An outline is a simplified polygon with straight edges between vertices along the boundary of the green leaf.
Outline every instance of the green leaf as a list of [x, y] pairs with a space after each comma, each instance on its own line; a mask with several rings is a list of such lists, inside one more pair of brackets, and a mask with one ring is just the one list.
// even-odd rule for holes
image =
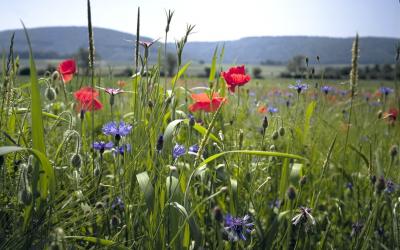
[[184, 74], [189, 66], [190, 66], [191, 62], [189, 62], [185, 64], [173, 78], [172, 81], [172, 89], [176, 88], [175, 87], [175, 85], [177, 81], [182, 75], [183, 74]]
[[143, 172], [136, 175], [136, 176], [139, 186], [144, 195], [149, 211], [152, 211], [154, 206], [153, 207], [154, 201], [154, 189], [151, 183], [147, 172]]
[[45, 154], [44, 129], [42, 114], [41, 101], [40, 92], [37, 75], [31, 44], [29, 36], [26, 28], [24, 24], [22, 23], [29, 48], [29, 58], [30, 72], [31, 94], [31, 116], [32, 122], [31, 126], [32, 132], [32, 140], [33, 148]]
[[304, 127], [303, 140], [304, 138], [303, 142], [304, 144], [304, 140], [308, 138], [310, 127], [311, 118], [313, 114], [314, 110], [316, 106], [316, 102], [314, 101], [312, 101], [308, 106], [306, 110], [305, 119]]
[[210, 71], [209, 78], [209, 82], [213, 82], [215, 78], [216, 70], [217, 54], [218, 46], [216, 46], [212, 59], [212, 61]]
[[244, 154], [260, 156], [271, 157], [278, 157], [295, 159], [300, 160], [306, 160], [306, 158], [297, 155], [285, 153], [275, 152], [265, 151], [245, 150], [234, 150], [232, 151], [227, 151], [213, 155], [209, 157], [199, 164], [199, 167], [203, 166], [215, 160], [224, 155], [229, 154]]
[[65, 236], [65, 239], [72, 239], [89, 242], [92, 243], [106, 247], [112, 247], [112, 249], [125, 250], [127, 250], [131, 248], [128, 248], [120, 245], [122, 244], [110, 240], [93, 237], [87, 236]]
[[[50, 196], [53, 196], [55, 192], [55, 179], [54, 170], [50, 162], [46, 156], [44, 154], [37, 150], [29, 148], [24, 148], [16, 146], [2, 146], [4, 147], [0, 147], [0, 155], [22, 151], [27, 151], [35, 156], [39, 161], [42, 167], [44, 172], [42, 173], [41, 174], [41, 178], [45, 179], [47, 181], [43, 181], [42, 184], [41, 188], [44, 190], [48, 190], [50, 194]], [[41, 198], [43, 199], [47, 198], [47, 192], [43, 192], [42, 194], [41, 192]]]

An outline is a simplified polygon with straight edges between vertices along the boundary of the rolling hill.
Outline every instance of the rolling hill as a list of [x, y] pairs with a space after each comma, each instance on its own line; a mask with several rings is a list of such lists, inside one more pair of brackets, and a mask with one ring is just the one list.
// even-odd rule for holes
[[[311, 59], [320, 56], [322, 64], [346, 64], [350, 63], [352, 38], [311, 37], [303, 36], [280, 36], [274, 37], [248, 37], [231, 41], [209, 42], [189, 42], [186, 46], [184, 52], [185, 59], [189, 60], [209, 62], [216, 46], [221, 47], [224, 43], [225, 49], [224, 63], [242, 63], [257, 64], [267, 60], [276, 62], [285, 63], [294, 56], [299, 54], [307, 56]], [[46, 27], [29, 29], [29, 32], [36, 57], [41, 58], [63, 58], [72, 56], [80, 48], [87, 48], [87, 27]], [[94, 28], [95, 45], [96, 51], [104, 61], [112, 62], [132, 62], [134, 55], [134, 45], [135, 35], [104, 28]], [[362, 37], [360, 41], [360, 63], [370, 64], [394, 63], [395, 47], [399, 40], [395, 38], [367, 37]], [[18, 52], [22, 57], [26, 56], [27, 46], [24, 35], [22, 30], [8, 30], [0, 32], [0, 48], [3, 52], [8, 50], [11, 34], [15, 32], [14, 50]], [[157, 54], [157, 47], [162, 44], [158, 43], [151, 50], [150, 57], [155, 59]], [[168, 46], [170, 52], [175, 49], [175, 45], [171, 42]], [[141, 37], [141, 40], [150, 41], [149, 37]]]

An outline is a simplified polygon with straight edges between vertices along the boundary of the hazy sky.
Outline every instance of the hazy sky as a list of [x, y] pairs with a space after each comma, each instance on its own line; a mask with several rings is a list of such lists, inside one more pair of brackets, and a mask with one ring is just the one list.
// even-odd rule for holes
[[[310, 35], [342, 37], [354, 36], [357, 31], [361, 36], [373, 36], [400, 37], [400, 5], [399, 0], [247, 0], [243, 1], [231, 0], [136, 0], [92, 0], [92, 18], [94, 26], [114, 29], [131, 33], [135, 33], [137, 6], [141, 7], [141, 34], [154, 38], [163, 37], [166, 21], [165, 10], [170, 9], [175, 10], [169, 37], [173, 39], [177, 39], [184, 35], [186, 24], [196, 24], [195, 33], [189, 39], [193, 41], [216, 40], [232, 40], [247, 36]], [[0, 30], [21, 28], [19, 18], [24, 21], [27, 27], [58, 26], [82, 26], [87, 24], [86, 15], [86, 0], [0, 0]]]

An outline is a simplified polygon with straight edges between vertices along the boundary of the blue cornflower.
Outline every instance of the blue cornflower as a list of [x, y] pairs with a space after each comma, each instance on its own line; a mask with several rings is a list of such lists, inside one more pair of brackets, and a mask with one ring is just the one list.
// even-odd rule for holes
[[333, 87], [329, 86], [326, 85], [326, 86], [321, 87], [321, 91], [325, 93], [326, 96], [329, 92], [333, 91]]
[[385, 87], [381, 87], [379, 90], [380, 93], [386, 96], [393, 92], [394, 90], [391, 88]]
[[389, 179], [386, 183], [386, 189], [384, 191], [389, 194], [393, 193], [395, 191], [396, 187], [395, 183], [394, 183], [390, 180]]
[[199, 146], [196, 144], [191, 146], [190, 146], [188, 150], [188, 154], [197, 155], [197, 154], [199, 150]]
[[364, 223], [358, 222], [354, 223], [352, 225], [351, 237], [352, 237], [359, 234], [359, 232], [360, 234], [364, 225], [362, 224]]
[[347, 90], [339, 90], [339, 94], [344, 97], [345, 96], [349, 93], [348, 92]]
[[304, 84], [300, 81], [302, 80], [297, 80], [295, 85], [289, 85], [289, 88], [294, 89], [296, 90], [299, 95], [302, 91], [309, 89], [308, 88], [308, 84]]
[[186, 153], [186, 150], [184, 146], [182, 145], [176, 144], [173, 149], [172, 155], [174, 160], [183, 155]]
[[100, 142], [94, 142], [92, 146], [95, 150], [98, 150], [101, 154], [104, 153], [105, 150], [109, 150], [110, 149], [114, 146], [113, 142], [107, 142], [107, 143], [103, 141], [98, 141]]
[[125, 205], [122, 199], [118, 196], [117, 196], [114, 200], [111, 205], [111, 207], [114, 211], [116, 209], [121, 210], [123, 211], [125, 207]]
[[115, 148], [115, 154], [119, 153], [120, 155], [124, 155], [126, 153], [131, 151], [131, 145], [129, 144], [125, 144], [117, 148]]
[[233, 217], [229, 214], [228, 213], [225, 217], [225, 223], [224, 227], [226, 232], [228, 233], [228, 239], [231, 241], [236, 241], [240, 239], [242, 240], [246, 240], [246, 238], [244, 234], [245, 232], [250, 233], [253, 229], [254, 223], [250, 223], [249, 221], [250, 217], [249, 215], [245, 215], [243, 218], [237, 217], [238, 218]]
[[277, 113], [278, 112], [278, 108], [271, 106], [268, 107], [268, 111], [270, 114]]
[[120, 138], [129, 134], [133, 126], [122, 121], [118, 124], [117, 122], [110, 122], [104, 125], [102, 129], [102, 130], [105, 135], [111, 135], [115, 136], [116, 140], [119, 140]]
[[346, 189], [347, 188], [352, 191], [353, 189], [353, 184], [350, 182], [349, 181], [346, 185]]

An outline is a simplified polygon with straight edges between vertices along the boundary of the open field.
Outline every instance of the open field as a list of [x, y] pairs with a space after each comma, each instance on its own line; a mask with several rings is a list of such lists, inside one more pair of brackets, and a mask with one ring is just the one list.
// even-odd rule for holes
[[[218, 64], [224, 60], [217, 52], [210, 60], [208, 76], [200, 77], [206, 64], [189, 63], [182, 59], [183, 48], [192, 31], [189, 25], [185, 36], [177, 42], [175, 77], [160, 76], [163, 63], [150, 64], [147, 51], [152, 44], [142, 42], [130, 69], [136, 73], [131, 77], [116, 76], [126, 65], [117, 66], [111, 70], [105, 65], [93, 63], [95, 40], [89, 35], [88, 69], [84, 71], [73, 60], [51, 61], [34, 61], [34, 47], [29, 61], [20, 64], [30, 68], [30, 76], [19, 76], [11, 42], [9, 56], [3, 58], [0, 91], [0, 249], [306, 249], [398, 249], [400, 245], [400, 184], [399, 167], [400, 125], [399, 121], [400, 91], [399, 81], [358, 80], [359, 39], [354, 39], [350, 74], [346, 80], [315, 79], [308, 66], [299, 79], [284, 79], [277, 77], [285, 66], [261, 66], [264, 79], [255, 79], [250, 76], [253, 65], [236, 65]], [[36, 71], [50, 63], [56, 65], [56, 70], [38, 75]], [[91, 19], [89, 14], [88, 34], [92, 32]], [[25, 30], [29, 48], [29, 30]], [[400, 47], [395, 62], [399, 64]]]

